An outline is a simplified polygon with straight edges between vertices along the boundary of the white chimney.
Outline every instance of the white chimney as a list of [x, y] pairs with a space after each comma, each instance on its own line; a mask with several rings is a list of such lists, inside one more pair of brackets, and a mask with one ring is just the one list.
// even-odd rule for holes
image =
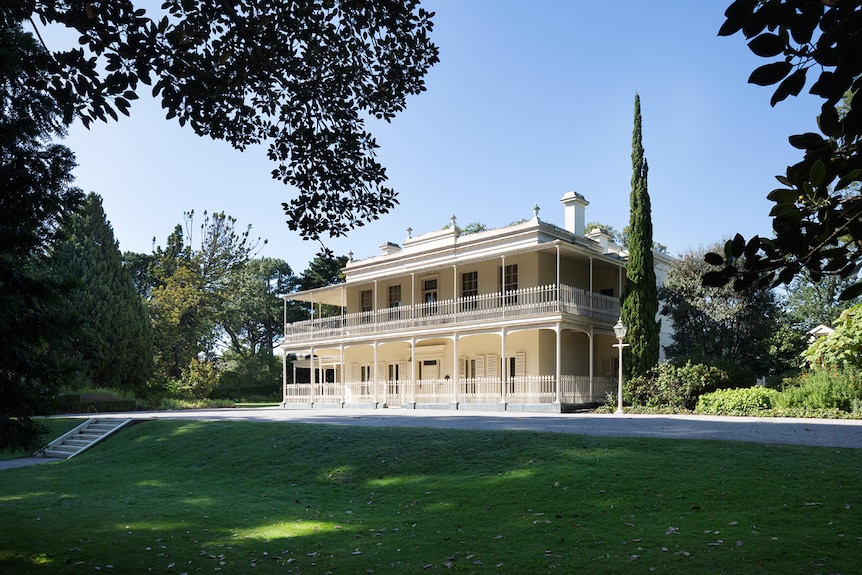
[[564, 204], [565, 226], [566, 230], [578, 236], [584, 236], [585, 230], [585, 208], [589, 203], [582, 195], [573, 191], [569, 191], [560, 201]]
[[381, 251], [383, 255], [392, 255], [398, 253], [401, 249], [399, 245], [392, 242], [386, 242], [380, 246]]

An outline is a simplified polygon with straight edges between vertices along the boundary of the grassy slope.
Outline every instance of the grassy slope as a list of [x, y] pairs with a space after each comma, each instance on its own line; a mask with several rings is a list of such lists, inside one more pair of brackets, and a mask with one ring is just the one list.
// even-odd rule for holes
[[862, 562], [862, 494], [858, 488], [862, 471], [862, 451], [714, 442], [606, 438], [518, 432], [354, 428], [273, 423], [152, 421], [137, 424], [71, 461], [0, 472], [0, 573], [137, 573], [148, 571], [167, 573], [438, 573], [640, 572], [781, 573], [854, 572]]

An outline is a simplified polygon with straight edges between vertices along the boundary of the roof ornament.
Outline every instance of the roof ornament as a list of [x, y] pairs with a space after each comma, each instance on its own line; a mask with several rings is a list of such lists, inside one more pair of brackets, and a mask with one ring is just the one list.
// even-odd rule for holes
[[535, 221], [539, 221], [539, 216], [540, 208], [536, 203], [533, 208], [534, 219]]

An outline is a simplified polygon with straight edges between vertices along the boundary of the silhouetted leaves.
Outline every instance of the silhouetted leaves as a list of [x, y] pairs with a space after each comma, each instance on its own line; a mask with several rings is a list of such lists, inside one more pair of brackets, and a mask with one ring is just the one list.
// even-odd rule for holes
[[381, 0], [361, 3], [349, 0], [276, 2], [266, 0], [202, 1], [168, 0], [147, 12], [131, 0], [92, 3], [43, 1], [7, 3], [0, 14], [4, 28], [23, 22], [63, 25], [79, 33], [79, 46], [36, 56], [27, 64], [46, 73], [32, 89], [46, 92], [60, 103], [64, 122], [69, 123], [77, 116], [86, 125], [127, 114], [143, 83], [160, 100], [166, 116], [204, 136], [226, 141], [240, 151], [256, 144], [266, 144], [268, 157], [277, 165], [271, 176], [299, 190], [297, 196], [283, 204], [289, 227], [308, 239], [341, 235], [391, 210], [397, 203], [393, 189], [385, 187], [386, 171], [375, 159], [377, 143], [364, 125], [368, 116], [389, 121], [406, 106], [406, 97], [425, 90], [424, 75], [438, 59], [438, 48], [430, 41], [433, 14], [419, 7], [418, 0]]
[[789, 62], [777, 62], [770, 64], [764, 65], [754, 70], [749, 78], [749, 83], [766, 86], [779, 82], [789, 74], [792, 69], [792, 64]]
[[858, 276], [862, 254], [859, 247], [862, 243], [862, 198], [859, 191], [862, 168], [859, 145], [862, 134], [862, 97], [858, 96], [862, 83], [862, 2], [855, 0], [836, 2], [820, 2], [804, 0], [780, 0], [773, 2], [738, 0], [728, 7], [718, 35], [731, 35], [741, 31], [748, 40], [751, 51], [762, 57], [781, 59], [756, 67], [748, 81], [763, 86], [778, 84], [771, 98], [772, 105], [800, 93], [805, 86], [809, 70], [815, 75], [809, 92], [824, 99], [817, 124], [822, 134], [808, 133], [790, 136], [790, 144], [805, 152], [804, 158], [776, 178], [785, 187], [771, 191], [767, 197], [776, 204], [772, 209], [774, 238], [754, 238], [746, 244], [744, 261], [740, 261], [735, 242], [725, 247], [725, 253], [709, 256], [708, 263], [723, 268], [703, 276], [704, 285], [718, 286], [733, 282], [736, 286], [773, 285], [788, 281], [805, 268], [815, 282], [827, 274], [857, 281], [847, 291], [850, 298], [861, 290]]
[[782, 38], [775, 34], [769, 33], [765, 33], [754, 38], [748, 45], [752, 52], [761, 57], [770, 57], [778, 55], [784, 51], [786, 44]]

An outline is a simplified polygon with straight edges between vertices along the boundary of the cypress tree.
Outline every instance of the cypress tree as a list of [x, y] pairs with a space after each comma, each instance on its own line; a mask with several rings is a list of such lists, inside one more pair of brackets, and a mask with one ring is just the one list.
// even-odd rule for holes
[[623, 371], [627, 378], [644, 374], [658, 363], [659, 353], [659, 323], [656, 319], [658, 311], [658, 298], [653, 253], [653, 234], [651, 218], [651, 207], [647, 184], [648, 164], [643, 154], [640, 99], [636, 93], [632, 150], [633, 171], [630, 199], [630, 218], [626, 280], [621, 297], [621, 319], [628, 329], [625, 342], [630, 346], [624, 350]]
[[151, 323], [144, 302], [137, 293], [130, 274], [123, 266], [120, 252], [98, 195], [90, 193], [81, 208], [62, 224], [63, 237], [53, 253], [53, 271], [59, 277], [75, 279], [78, 285], [70, 297], [70, 308], [79, 316], [80, 330], [67, 352], [78, 360], [82, 367], [80, 383], [103, 387], [142, 391], [152, 373], [153, 359], [153, 339]]

